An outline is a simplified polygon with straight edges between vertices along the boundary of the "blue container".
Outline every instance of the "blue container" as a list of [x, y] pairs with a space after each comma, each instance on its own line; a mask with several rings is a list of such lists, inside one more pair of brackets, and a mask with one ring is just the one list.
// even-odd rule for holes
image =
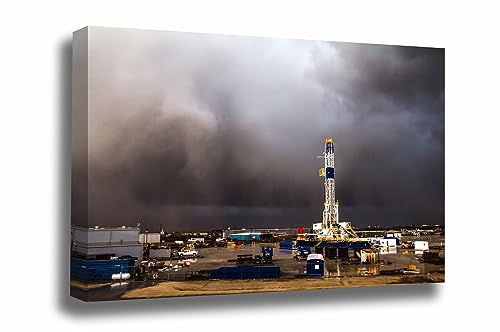
[[296, 246], [297, 248], [302, 247], [314, 247], [318, 242], [318, 241], [313, 239], [309, 239], [307, 240], [296, 240]]
[[230, 234], [228, 237], [233, 241], [241, 241], [245, 242], [256, 241], [260, 241], [260, 233], [241, 233], [239, 234]]
[[263, 257], [272, 257], [273, 255], [273, 248], [271, 247], [262, 247], [261, 252]]
[[332, 178], [333, 180], [334, 176], [334, 168], [330, 167], [327, 167], [326, 170], [326, 178], [329, 179], [327, 178]]
[[133, 276], [134, 268], [134, 260], [132, 259], [97, 260], [88, 260], [71, 257], [71, 276], [78, 279], [86, 281], [111, 280], [112, 274], [123, 273], [129, 273]]
[[279, 244], [279, 249], [291, 250], [294, 249], [294, 245], [292, 241], [281, 241]]
[[280, 270], [279, 266], [237, 266], [235, 267], [222, 267], [210, 273], [210, 279], [261, 279], [280, 278]]
[[320, 277], [324, 276], [324, 259], [322, 255], [318, 254], [312, 254], [308, 256], [307, 261], [307, 265], [306, 272], [307, 276], [314, 277]]

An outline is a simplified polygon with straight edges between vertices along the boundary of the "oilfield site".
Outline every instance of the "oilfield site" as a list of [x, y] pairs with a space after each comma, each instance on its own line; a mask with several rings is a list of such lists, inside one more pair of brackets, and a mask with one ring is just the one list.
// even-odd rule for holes
[[324, 141], [324, 166], [318, 172], [324, 180], [324, 206], [321, 223], [305, 223], [304, 227], [291, 228], [235, 229], [199, 230], [195, 232], [172, 232], [166, 227], [154, 232], [142, 230], [140, 226], [90, 227], [73, 226], [71, 234], [71, 296], [87, 301], [101, 301], [127, 299], [285, 291], [331, 288], [377, 286], [403, 284], [444, 282], [444, 270], [445, 250], [444, 225], [421, 225], [380, 227], [375, 225], [361, 228], [339, 218], [339, 203], [335, 195], [334, 140], [329, 138]]
[[[196, 242], [192, 245], [160, 244], [149, 243], [144, 245], [144, 255], [139, 262], [132, 258], [122, 259], [101, 259], [106, 257], [96, 255], [96, 260], [87, 260], [83, 262], [74, 254], [72, 258], [72, 295], [91, 301], [137, 298], [219, 294], [229, 294], [255, 292], [299, 290], [342, 287], [378, 286], [394, 284], [444, 282], [444, 237], [441, 232], [443, 227], [432, 227], [431, 235], [402, 235], [399, 246], [374, 246], [370, 249], [345, 249], [341, 248], [297, 246], [300, 241], [262, 242], [256, 239], [259, 233], [249, 233], [254, 239], [247, 241]], [[428, 250], [415, 250], [415, 245], [429, 246]], [[86, 263], [86, 271], [81, 270]], [[290, 241], [296, 236], [289, 236]]]

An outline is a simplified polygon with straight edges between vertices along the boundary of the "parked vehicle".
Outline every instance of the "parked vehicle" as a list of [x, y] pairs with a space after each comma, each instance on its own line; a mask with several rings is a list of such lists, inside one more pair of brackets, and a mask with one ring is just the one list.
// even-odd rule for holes
[[184, 249], [180, 251], [179, 250], [178, 254], [180, 258], [189, 257], [197, 257], [198, 255], [198, 251], [194, 250], [186, 249]]

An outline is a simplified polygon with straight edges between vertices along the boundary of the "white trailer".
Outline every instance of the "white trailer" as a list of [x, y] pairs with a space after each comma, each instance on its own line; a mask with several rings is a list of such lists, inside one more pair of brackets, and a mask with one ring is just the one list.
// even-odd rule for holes
[[396, 239], [397, 238], [384, 238], [379, 240], [379, 246], [382, 247], [396, 247], [397, 244]]
[[171, 249], [150, 249], [149, 256], [151, 258], [155, 258], [162, 259], [171, 258]]
[[429, 246], [428, 241], [416, 241], [414, 242], [415, 250], [418, 251], [425, 251], [429, 250]]

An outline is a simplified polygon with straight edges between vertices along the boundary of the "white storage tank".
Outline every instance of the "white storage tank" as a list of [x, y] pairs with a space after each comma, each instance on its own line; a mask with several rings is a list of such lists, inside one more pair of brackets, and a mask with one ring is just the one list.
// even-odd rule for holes
[[116, 274], [112, 274], [112, 280], [128, 280], [130, 277], [131, 276], [130, 273], [120, 273], [122, 272]]

